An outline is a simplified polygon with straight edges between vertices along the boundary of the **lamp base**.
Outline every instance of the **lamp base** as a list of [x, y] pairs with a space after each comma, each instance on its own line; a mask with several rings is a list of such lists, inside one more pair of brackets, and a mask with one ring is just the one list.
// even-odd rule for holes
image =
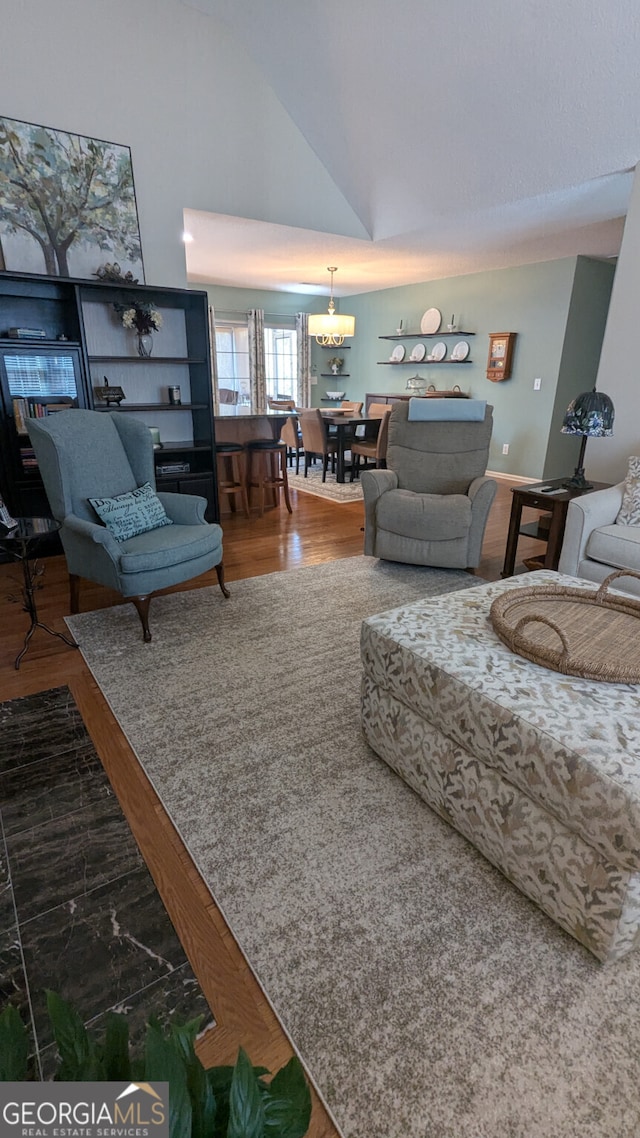
[[583, 467], [577, 467], [572, 478], [563, 483], [563, 487], [567, 489], [579, 489], [586, 490], [593, 489], [593, 484], [586, 480]]

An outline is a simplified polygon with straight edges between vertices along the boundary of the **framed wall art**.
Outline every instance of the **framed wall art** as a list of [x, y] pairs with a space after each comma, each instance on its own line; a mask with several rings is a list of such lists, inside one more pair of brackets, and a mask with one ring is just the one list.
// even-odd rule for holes
[[489, 350], [487, 366], [487, 378], [494, 382], [508, 379], [511, 375], [513, 352], [517, 333], [513, 332], [489, 333]]
[[144, 284], [142, 253], [130, 150], [126, 146], [0, 116], [0, 269], [64, 277], [92, 278], [104, 263], [116, 263], [123, 273], [130, 272]]

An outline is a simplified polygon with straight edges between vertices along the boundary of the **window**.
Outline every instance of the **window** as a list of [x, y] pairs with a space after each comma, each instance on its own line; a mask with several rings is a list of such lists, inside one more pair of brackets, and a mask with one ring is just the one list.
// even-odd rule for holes
[[248, 347], [248, 329], [246, 321], [220, 320], [216, 319], [216, 351], [220, 404], [250, 404], [249, 352]]
[[[248, 332], [247, 320], [239, 316], [235, 318], [216, 318], [215, 327], [219, 398], [221, 409], [226, 404], [251, 404]], [[294, 325], [294, 317], [274, 317], [264, 328], [265, 380], [267, 398], [297, 398], [297, 335]]]
[[264, 331], [265, 347], [265, 369], [267, 397], [296, 399], [297, 387], [297, 334], [295, 329], [282, 326], [267, 326]]

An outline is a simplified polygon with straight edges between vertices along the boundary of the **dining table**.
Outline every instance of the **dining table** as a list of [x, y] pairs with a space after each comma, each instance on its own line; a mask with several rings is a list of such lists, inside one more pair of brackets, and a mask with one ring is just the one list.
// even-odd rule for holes
[[336, 482], [344, 483], [347, 466], [345, 456], [356, 434], [356, 428], [363, 425], [365, 429], [359, 437], [375, 439], [381, 422], [381, 416], [368, 413], [354, 413], [342, 414], [337, 410], [328, 409], [321, 411], [323, 419], [335, 429], [334, 433], [336, 438]]

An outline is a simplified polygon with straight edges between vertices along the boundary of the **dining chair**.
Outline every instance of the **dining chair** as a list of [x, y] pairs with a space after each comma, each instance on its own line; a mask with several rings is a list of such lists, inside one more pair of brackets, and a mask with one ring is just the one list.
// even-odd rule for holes
[[335, 460], [337, 445], [336, 440], [328, 436], [327, 425], [319, 409], [298, 411], [298, 417], [301, 429], [305, 460], [304, 471], [304, 477], [307, 477], [309, 466], [315, 456], [321, 457], [323, 462], [322, 483], [326, 481], [328, 462], [330, 455], [332, 460], [332, 472], [335, 468]]
[[292, 399], [281, 399], [269, 397], [268, 396], [267, 401], [269, 409], [274, 410], [295, 410], [295, 401]]
[[353, 414], [361, 414], [363, 406], [363, 402], [353, 401], [342, 401], [340, 405], [341, 409], [347, 409]]
[[224, 387], [220, 387], [218, 391], [219, 404], [232, 405], [236, 405], [238, 402], [238, 397], [239, 393], [235, 390]]
[[350, 448], [352, 457], [350, 481], [354, 482], [354, 477], [359, 477], [360, 471], [360, 458], [365, 458], [365, 470], [367, 465], [367, 460], [371, 460], [373, 465], [378, 468], [383, 468], [386, 464], [386, 458], [389, 418], [392, 406], [388, 404], [378, 404], [372, 403], [369, 408], [369, 416], [379, 416], [380, 420], [376, 438], [355, 439], [352, 443]]
[[298, 426], [298, 422], [294, 416], [290, 416], [286, 420], [281, 430], [280, 435], [281, 441], [285, 443], [287, 447], [287, 457], [293, 465], [294, 452], [295, 453], [296, 475], [299, 474], [300, 455], [302, 448], [302, 436]]

